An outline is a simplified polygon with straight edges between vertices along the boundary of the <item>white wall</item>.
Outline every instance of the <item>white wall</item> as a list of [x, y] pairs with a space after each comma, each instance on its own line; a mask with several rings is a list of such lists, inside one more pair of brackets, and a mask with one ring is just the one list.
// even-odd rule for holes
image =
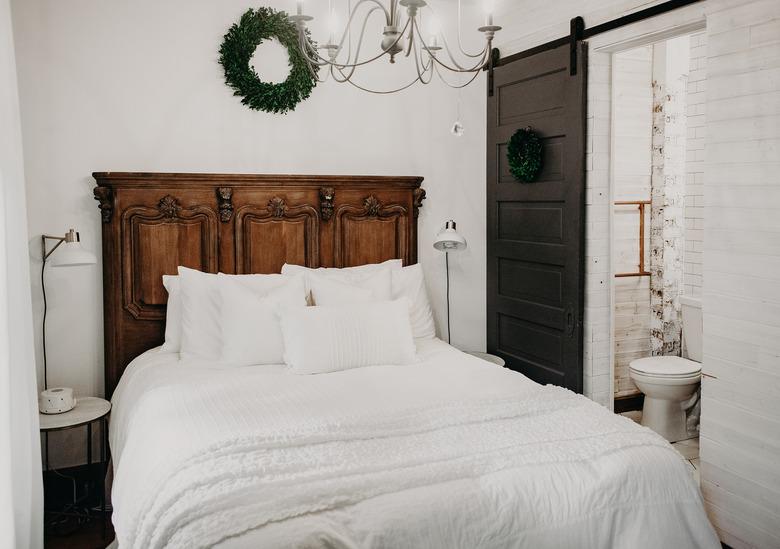
[[780, 1], [764, 0], [737, 5], [728, 5], [707, 17], [706, 104], [703, 283], [704, 350], [701, 435], [702, 489], [710, 515], [724, 541], [733, 547], [780, 547], [780, 466], [780, 288], [780, 200]]
[[[186, 0], [162, 2], [147, 0], [122, 3], [94, 0], [17, 0], [13, 4], [27, 178], [31, 267], [39, 273], [39, 234], [63, 234], [70, 226], [79, 229], [84, 246], [100, 253], [99, 211], [92, 197], [93, 170], [423, 175], [428, 197], [421, 211], [419, 251], [440, 329], [444, 327], [444, 257], [431, 247], [435, 234], [446, 219], [453, 217], [470, 244], [466, 252], [452, 256], [452, 342], [463, 349], [485, 349], [485, 75], [461, 92], [465, 136], [458, 138], [448, 132], [455, 117], [458, 92], [436, 84], [389, 96], [370, 95], [332, 81], [319, 86], [295, 111], [283, 116], [250, 111], [226, 87], [217, 57], [223, 34], [249, 5], [238, 0], [194, 3]], [[103, 352], [101, 266], [46, 270], [49, 305], [47, 337], [50, 385], [72, 385], [80, 395], [103, 395]], [[42, 305], [39, 279], [35, 276], [32, 291], [36, 326], [40, 326]], [[382, 80], [380, 71], [405, 70], [402, 61], [375, 69], [364, 81]], [[54, 454], [52, 465], [75, 462], [77, 458]], [[264, 2], [282, 10], [293, 6], [293, 1]], [[38, 364], [41, 369], [41, 341], [37, 334]]]
[[27, 225], [21, 127], [10, 6], [8, 0], [0, 0], [0, 547], [43, 548], [43, 496], [40, 470], [41, 458], [38, 434], [39, 428], [34, 368], [31, 302], [28, 291], [30, 280], [26, 241]]

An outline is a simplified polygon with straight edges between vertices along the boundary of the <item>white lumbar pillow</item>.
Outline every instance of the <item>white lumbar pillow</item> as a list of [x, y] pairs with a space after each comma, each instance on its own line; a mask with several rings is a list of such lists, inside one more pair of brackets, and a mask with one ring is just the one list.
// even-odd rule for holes
[[225, 365], [242, 366], [261, 364], [283, 364], [284, 344], [280, 326], [279, 314], [286, 309], [306, 306], [306, 296], [303, 275], [292, 276], [281, 286], [264, 295], [253, 292], [245, 286], [224, 276], [218, 287], [221, 295], [221, 322], [222, 334], [220, 363]]
[[279, 274], [257, 275], [231, 275], [206, 273], [180, 266], [178, 270], [180, 279], [182, 320], [180, 353], [182, 358], [196, 358], [212, 361], [219, 361], [222, 347], [221, 312], [221, 297], [219, 289], [220, 281], [231, 280], [260, 295], [264, 295], [286, 283], [290, 278]]
[[410, 309], [410, 320], [414, 337], [428, 339], [436, 337], [435, 326], [432, 311], [427, 294], [423, 271], [420, 264], [415, 264], [401, 269], [392, 271], [392, 285], [393, 299], [407, 298], [411, 304]]
[[163, 284], [168, 293], [166, 316], [165, 337], [165, 341], [161, 348], [161, 352], [173, 352], [177, 353], [180, 352], [182, 324], [182, 312], [181, 293], [179, 277], [175, 275], [163, 275]]
[[281, 314], [281, 326], [285, 349], [285, 361], [295, 373], [304, 374], [322, 373], [376, 365], [405, 365], [416, 361], [415, 347], [409, 320], [409, 302], [405, 299], [400, 300], [330, 307], [324, 306], [288, 309]]

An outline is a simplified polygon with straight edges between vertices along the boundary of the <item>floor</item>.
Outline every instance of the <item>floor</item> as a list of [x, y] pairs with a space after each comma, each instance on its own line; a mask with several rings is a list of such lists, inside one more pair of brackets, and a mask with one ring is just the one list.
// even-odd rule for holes
[[106, 531], [104, 535], [103, 528], [103, 522], [99, 516], [94, 517], [86, 523], [80, 523], [75, 518], [68, 521], [57, 521], [57, 526], [51, 526], [52, 518], [47, 512], [47, 526], [44, 533], [44, 549], [103, 549], [113, 541], [114, 537], [113, 528], [109, 517], [105, 518]]
[[[700, 470], [699, 447], [699, 437], [676, 442], [671, 445], [679, 452], [689, 468], [690, 471], [697, 484], [700, 484]], [[620, 414], [629, 418], [638, 423], [641, 421], [642, 411], [630, 411]]]

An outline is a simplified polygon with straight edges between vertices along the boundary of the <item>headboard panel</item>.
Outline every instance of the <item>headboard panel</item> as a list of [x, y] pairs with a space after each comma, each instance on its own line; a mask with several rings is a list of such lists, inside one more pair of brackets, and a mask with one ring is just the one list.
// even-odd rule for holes
[[310, 266], [345, 267], [399, 258], [407, 265], [417, 262], [417, 217], [426, 192], [420, 187], [422, 177], [182, 174], [100, 172], [92, 174], [98, 185], [95, 190], [103, 222], [103, 250], [106, 396], [110, 397], [127, 363], [144, 351], [163, 343], [167, 294], [161, 283], [162, 274], [175, 274], [179, 264], [205, 271], [245, 274], [278, 272], [285, 261]]

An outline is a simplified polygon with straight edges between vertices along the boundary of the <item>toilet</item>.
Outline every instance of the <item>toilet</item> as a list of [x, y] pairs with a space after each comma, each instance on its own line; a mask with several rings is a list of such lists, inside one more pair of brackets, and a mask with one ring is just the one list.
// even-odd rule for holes
[[701, 379], [702, 339], [702, 312], [700, 299], [680, 295], [682, 321], [682, 341], [683, 353], [687, 358], [672, 356], [656, 356], [632, 360], [629, 366], [629, 374], [639, 390], [645, 395], [641, 423], [655, 431], [672, 443], [689, 438], [686, 426], [686, 411], [692, 396], [696, 393]]

